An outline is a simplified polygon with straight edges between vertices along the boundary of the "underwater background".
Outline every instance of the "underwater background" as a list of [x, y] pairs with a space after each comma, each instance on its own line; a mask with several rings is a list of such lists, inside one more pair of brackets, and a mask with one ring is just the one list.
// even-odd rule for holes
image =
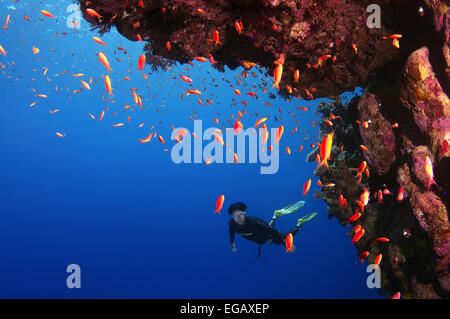
[[[144, 43], [128, 41], [113, 29], [102, 38], [106, 46], [94, 42], [91, 37], [99, 35], [84, 20], [80, 20], [76, 28], [70, 27], [68, 7], [72, 1], [0, 1], [0, 22], [10, 15], [9, 29], [1, 29], [0, 43], [7, 52], [0, 57], [0, 122], [0, 298], [379, 298], [376, 289], [367, 288], [366, 264], [356, 264], [357, 253], [346, 233], [348, 229], [328, 219], [325, 202], [313, 198], [318, 178], [313, 176], [316, 163], [306, 163], [305, 159], [318, 137], [318, 127], [312, 123], [320, 119], [315, 111], [320, 101], [269, 99], [262, 88], [276, 95], [277, 91], [263, 72], [243, 79], [239, 88], [235, 84], [243, 68], [221, 73], [211, 67], [210, 62], [178, 65], [167, 71], [152, 71], [146, 66], [147, 81], [136, 68]], [[171, 127], [185, 127], [192, 132], [194, 111], [204, 127], [232, 127], [224, 118], [245, 109], [249, 115], [241, 119], [245, 128], [250, 127], [262, 116], [272, 116], [266, 123], [270, 129], [283, 124], [286, 129], [280, 144], [279, 171], [271, 175], [260, 175], [261, 164], [175, 164], [171, 158], [171, 148], [176, 142], [170, 139]], [[257, 259], [257, 245], [236, 235], [237, 253], [230, 251], [227, 208], [232, 202], [241, 201], [248, 205], [248, 214], [269, 221], [274, 210], [303, 199], [307, 203], [302, 209], [277, 221], [276, 228], [286, 233], [303, 214], [318, 213], [294, 238], [295, 254], [286, 254], [283, 246], [264, 245], [261, 257]], [[211, 106], [200, 105], [194, 95], [179, 97], [190, 86], [179, 78], [181, 73], [194, 79], [193, 88], [203, 91], [201, 98], [213, 99]], [[68, 289], [66, 267], [75, 263], [81, 267], [81, 289]], [[142, 97], [143, 108], [125, 112], [122, 105], [133, 105], [132, 90], [134, 86]], [[101, 94], [108, 97], [102, 80], [107, 73], [111, 78], [114, 96], [103, 101]], [[114, 70], [108, 73], [95, 55], [104, 51]], [[145, 144], [138, 141], [154, 131], [165, 139], [164, 145], [156, 138]], [[214, 213], [217, 197], [225, 194], [225, 202], [220, 214]], [[92, 78], [91, 90], [72, 93], [82, 87], [79, 80], [87, 81]], [[313, 181], [307, 196], [302, 195], [303, 185], [310, 177]], [[39, 10], [51, 11], [56, 18], [44, 17]], [[98, 117], [105, 106], [109, 108], [101, 122]], [[244, 94], [249, 91], [257, 91], [258, 99]], [[358, 90], [343, 95], [343, 99], [362, 92]], [[307, 112], [298, 111], [297, 106], [311, 107]], [[235, 87], [244, 92], [241, 96], [234, 95]], [[120, 122], [126, 124], [121, 127], [110, 126]], [[290, 147], [292, 154], [288, 155], [283, 149]], [[83, 72], [82, 79], [71, 76]], [[33, 47], [39, 48], [39, 53], [33, 53]], [[299, 132], [290, 132], [296, 125]]]

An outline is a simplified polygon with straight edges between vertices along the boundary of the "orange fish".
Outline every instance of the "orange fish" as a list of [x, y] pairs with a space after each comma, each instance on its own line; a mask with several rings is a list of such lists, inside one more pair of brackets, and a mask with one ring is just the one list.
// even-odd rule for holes
[[318, 61], [317, 65], [320, 66], [321, 66], [323, 61], [332, 57], [332, 56], [328, 54], [328, 55], [321, 56]]
[[364, 151], [368, 151], [368, 148], [363, 145], [360, 145], [361, 149]]
[[384, 242], [386, 243], [390, 241], [389, 238], [383, 237], [378, 237], [380, 238], [376, 238], [374, 242], [370, 245], [373, 246], [379, 242]]
[[310, 179], [306, 182], [305, 183], [303, 187], [303, 195], [305, 195], [306, 196], [308, 191], [309, 191], [311, 184], [311, 179]]
[[382, 259], [382, 254], [381, 254], [377, 255], [377, 256], [375, 260], [375, 267], [378, 267], [379, 266]]
[[364, 229], [361, 229], [357, 232], [356, 232], [352, 239], [352, 244], [353, 244], [359, 241], [363, 235], [364, 235], [365, 231]]
[[369, 256], [369, 252], [367, 251], [363, 252], [359, 257], [359, 261], [358, 259], [355, 263], [359, 262], [358, 261], [362, 263], [363, 263], [364, 259], [365, 259]]
[[197, 95], [201, 95], [201, 92], [199, 90], [195, 90], [189, 89], [188, 91], [187, 89], [187, 94], [185, 95], [193, 94]]
[[241, 121], [240, 120], [236, 120], [234, 127], [234, 130], [236, 134], [239, 134], [241, 129], [243, 129], [243, 125]]
[[332, 120], [337, 119], [342, 119], [342, 117], [340, 116], [336, 116], [332, 113], [330, 113], [330, 117]]
[[396, 292], [390, 299], [401, 299], [401, 293], [400, 292]]
[[59, 137], [63, 137], [67, 134], [64, 134], [66, 133], [62, 134], [58, 132], [56, 132], [56, 135]]
[[141, 54], [138, 61], [138, 70], [144, 71], [143, 70], [143, 69], [145, 65], [146, 58], [145, 54]]
[[88, 90], [92, 90], [91, 89], [88, 83], [84, 81], [80, 80], [80, 81], [83, 86], [84, 87]]
[[263, 130], [262, 141], [263, 146], [267, 141], [269, 136], [269, 133], [267, 129], [266, 128], [262, 128], [261, 130], [260, 128], [260, 133], [262, 129]]
[[364, 187], [364, 192], [360, 195], [360, 199], [364, 206], [366, 206], [368, 203], [370, 197], [370, 193], [369, 189]]
[[403, 200], [404, 196], [404, 187], [400, 187], [398, 191], [397, 200], [398, 202], [399, 200], [399, 202]]
[[105, 77], [105, 85], [106, 89], [110, 96], [113, 95], [112, 90], [110, 77], [107, 74]]
[[402, 36], [401, 34], [393, 34], [390, 36], [383, 36], [382, 39], [392, 39], [392, 44], [397, 48], [399, 48], [400, 47], [399, 42], [398, 38], [399, 39], [403, 37]]
[[49, 12], [45, 10], [41, 10], [40, 12], [45, 16], [47, 17], [54, 18], [54, 15]]
[[215, 139], [217, 142], [218, 143], [223, 146], [224, 144], [225, 146], [225, 144], [221, 135], [218, 134], [218, 132], [216, 132], [213, 134]]
[[106, 43], [97, 37], [92, 37], [92, 38], [95, 42], [103, 45], [106, 46]]
[[169, 52], [171, 48], [171, 46], [170, 41], [167, 41], [166, 43], [166, 47]]
[[372, 122], [373, 121], [369, 120], [367, 121], [361, 122], [363, 123], [359, 122], [363, 125], [362, 126], [367, 129]]
[[219, 41], [219, 32], [216, 30], [215, 30], [212, 35], [213, 39], [215, 43], [215, 45], [219, 44], [223, 44]]
[[217, 212], [220, 216], [220, 210], [222, 209], [225, 197], [223, 194], [219, 196], [216, 201], [216, 210], [212, 213], [216, 213]]
[[3, 29], [8, 29], [8, 24], [10, 20], [10, 15], [8, 14], [5, 20], [5, 25], [4, 23]]
[[279, 89], [279, 84], [282, 76], [283, 68], [283, 64], [278, 64], [274, 71], [274, 76], [273, 74], [274, 82], [274, 86], [273, 84], [272, 88], [275, 87], [278, 89]]
[[241, 22], [238, 20], [236, 20], [234, 24], [236, 30], [240, 35], [242, 31], [243, 30], [243, 26]]
[[298, 83], [299, 77], [299, 71], [297, 68], [296, 71], [294, 73], [294, 83]]
[[327, 119], [323, 121], [325, 122], [325, 123], [331, 127], [333, 126], [333, 123], [329, 120]]
[[202, 56], [197, 56], [193, 58], [197, 61], [203, 62], [207, 62], [207, 58], [206, 58]]
[[398, 39], [393, 39], [392, 42], [393, 46], [397, 48], [401, 47], [400, 46], [399, 41]]
[[395, 39], [402, 38], [402, 35], [400, 34], [393, 34], [390, 36], [384, 36], [381, 38], [386, 39]]
[[103, 18], [102, 17], [101, 15], [94, 10], [89, 8], [87, 10], [86, 8], [86, 13], [91, 16], [96, 17], [99, 19]]
[[425, 160], [425, 171], [427, 179], [427, 188], [430, 189], [431, 185], [434, 184], [437, 186], [437, 185], [433, 178], [434, 178], [433, 168], [432, 164], [431, 159], [427, 156]]
[[275, 133], [275, 142], [278, 143], [279, 143], [280, 140], [283, 134], [284, 130], [284, 126], [282, 124], [277, 130]]
[[366, 161], [362, 161], [364, 162], [361, 162], [360, 167], [359, 165], [358, 171], [356, 176], [361, 176], [364, 171], [365, 170], [367, 166], [367, 162]]
[[110, 64], [107, 58], [104, 53], [100, 52], [98, 54], [100, 61], [103, 65], [108, 71], [112, 71], [111, 66], [110, 68]]
[[378, 190], [378, 196], [376, 192], [375, 195], [377, 195], [378, 199], [378, 202], [381, 203], [382, 203], [383, 199], [383, 192], [380, 190]]
[[345, 198], [341, 195], [339, 195], [339, 199], [341, 207], [343, 207], [345, 210], [347, 207], [347, 202]]
[[321, 162], [319, 165], [319, 167], [323, 165], [324, 165], [328, 168], [329, 168], [328, 163], [329, 157], [330, 159], [331, 148], [332, 146], [333, 132], [331, 132], [324, 137], [321, 143], [320, 150], [320, 154]]
[[286, 253], [291, 252], [289, 253], [294, 253], [295, 249], [295, 246], [293, 244], [293, 237], [292, 233], [290, 233], [286, 236], [285, 243], [286, 249]]
[[0, 53], [1, 53], [5, 56], [6, 56], [6, 52], [4, 48], [0, 45]]
[[350, 224], [357, 220], [361, 217], [361, 213], [357, 213], [353, 215], [347, 220], [347, 224]]
[[364, 204], [361, 202], [363, 201], [357, 200], [355, 202], [358, 206], [361, 212], [365, 211], [364, 210]]
[[184, 82], [191, 83], [193, 82], [191, 78], [187, 76], [181, 75], [180, 73], [180, 78], [183, 79]]

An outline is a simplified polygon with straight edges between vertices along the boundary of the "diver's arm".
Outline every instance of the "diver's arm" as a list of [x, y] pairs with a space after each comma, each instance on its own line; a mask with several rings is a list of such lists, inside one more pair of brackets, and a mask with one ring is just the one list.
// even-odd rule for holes
[[236, 247], [234, 241], [235, 235], [235, 231], [234, 226], [233, 228], [231, 221], [229, 224], [229, 234], [231, 246], [232, 251], [234, 252], [236, 251]]

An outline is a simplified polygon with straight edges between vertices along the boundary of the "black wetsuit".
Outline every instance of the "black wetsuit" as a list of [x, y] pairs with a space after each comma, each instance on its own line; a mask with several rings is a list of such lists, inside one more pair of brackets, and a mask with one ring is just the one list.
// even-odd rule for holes
[[[278, 245], [283, 244], [287, 235], [276, 230], [274, 226], [276, 219], [272, 219], [269, 224], [263, 220], [257, 217], [249, 216], [245, 216], [245, 224], [241, 225], [237, 224], [234, 220], [229, 220], [229, 230], [230, 242], [234, 243], [235, 232], [247, 239], [256, 243], [260, 245], [258, 257], [260, 256], [260, 248], [261, 244], [270, 243]], [[290, 232], [294, 237], [301, 227], [302, 226], [295, 226]]]

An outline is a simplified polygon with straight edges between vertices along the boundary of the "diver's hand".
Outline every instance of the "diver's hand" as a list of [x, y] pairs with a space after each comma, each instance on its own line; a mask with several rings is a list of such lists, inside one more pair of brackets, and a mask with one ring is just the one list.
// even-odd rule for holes
[[231, 250], [234, 252], [238, 251], [237, 250], [236, 246], [233, 242], [231, 245]]

